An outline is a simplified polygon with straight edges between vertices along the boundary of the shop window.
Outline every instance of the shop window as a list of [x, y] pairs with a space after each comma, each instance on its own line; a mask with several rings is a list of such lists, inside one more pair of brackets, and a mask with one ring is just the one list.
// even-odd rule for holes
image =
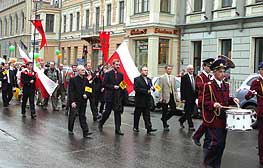
[[107, 26], [110, 26], [111, 24], [111, 4], [108, 4], [107, 7]]
[[54, 32], [54, 14], [46, 14], [46, 32]]
[[194, 0], [194, 12], [198, 12], [202, 11], [202, 7], [203, 3], [202, 1], [204, 0]]
[[201, 69], [201, 62], [202, 46], [202, 42], [200, 41], [194, 41], [193, 44], [193, 56], [194, 60], [193, 61], [194, 71], [197, 72]]
[[221, 55], [227, 56], [227, 57], [231, 58], [232, 44], [232, 40], [230, 39], [223, 39], [225, 40], [221, 40]]
[[254, 61], [255, 63], [254, 68], [255, 66], [254, 72], [257, 72], [258, 71], [258, 67], [259, 63], [263, 61], [263, 38], [255, 38], [255, 61]]
[[120, 2], [119, 7], [120, 5], [119, 12], [119, 22], [120, 24], [124, 23], [124, 1], [120, 1], [119, 4]]
[[160, 3], [160, 10], [161, 12], [170, 13], [171, 4], [171, 0], [161, 0]]
[[135, 43], [135, 63], [137, 67], [144, 65], [147, 65], [148, 59], [148, 40], [136, 40]]
[[222, 8], [228, 7], [232, 7], [232, 0], [222, 0]]
[[169, 40], [167, 39], [160, 39], [159, 42], [159, 49], [158, 64], [160, 65], [164, 65], [168, 63], [169, 49]]

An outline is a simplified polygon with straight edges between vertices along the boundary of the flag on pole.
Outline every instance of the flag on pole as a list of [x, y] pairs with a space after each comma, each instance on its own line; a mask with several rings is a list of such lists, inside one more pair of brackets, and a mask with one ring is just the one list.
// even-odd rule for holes
[[21, 40], [20, 39], [21, 46], [23, 49], [28, 50], [28, 46], [27, 48], [26, 44], [23, 44], [25, 43]]
[[[42, 97], [45, 99], [52, 95], [58, 85], [58, 84], [54, 82], [45, 75], [36, 65], [35, 63], [34, 65], [34, 70], [36, 73], [36, 88], [40, 90]], [[22, 49], [17, 45], [19, 50], [20, 55], [25, 63], [29, 62], [33, 62], [32, 61]]]
[[125, 84], [129, 95], [134, 89], [133, 88], [134, 82], [134, 78], [139, 76], [140, 74], [138, 70], [135, 65], [133, 60], [128, 49], [128, 46], [126, 42], [122, 42], [120, 46], [118, 48], [109, 59], [109, 61], [108, 62], [112, 64], [112, 61], [115, 59], [119, 59], [120, 61], [120, 72], [123, 73], [124, 81], [123, 79], [123, 84]]
[[109, 43], [110, 36], [110, 32], [109, 32], [104, 31], [100, 32], [100, 40], [101, 48], [103, 55], [103, 59], [105, 63], [108, 59]]
[[40, 50], [46, 43], [46, 39], [44, 30], [42, 25], [41, 20], [31, 20], [32, 24], [33, 24], [40, 34], [42, 38], [41, 45], [40, 46]]

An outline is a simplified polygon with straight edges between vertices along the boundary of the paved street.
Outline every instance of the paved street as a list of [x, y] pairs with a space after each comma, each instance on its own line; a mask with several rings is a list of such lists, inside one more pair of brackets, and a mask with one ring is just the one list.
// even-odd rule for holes
[[[122, 130], [126, 135], [122, 137], [114, 135], [114, 126], [112, 117], [105, 125], [103, 134], [98, 132], [97, 123], [93, 122], [89, 109], [87, 110], [89, 125], [93, 135], [88, 139], [83, 139], [81, 130], [78, 121], [75, 124], [75, 136], [69, 136], [67, 132], [67, 118], [62, 111], [56, 112], [50, 112], [37, 109], [38, 116], [36, 120], [31, 120], [29, 112], [26, 119], [21, 119], [20, 106], [13, 101], [11, 107], [3, 109], [1, 103], [0, 122], [0, 167], [5, 168], [37, 168], [41, 167], [46, 168], [56, 167], [71, 168], [85, 167], [98, 168], [190, 168], [200, 168], [202, 159], [202, 148], [193, 145], [190, 137], [192, 133], [186, 129], [180, 129], [177, 121], [178, 117], [173, 117], [169, 123], [171, 128], [170, 133], [163, 133], [159, 112], [152, 113], [152, 117], [153, 127], [159, 129], [155, 136], [146, 136], [142, 119], [140, 125], [140, 134], [134, 134], [132, 130], [133, 120], [133, 107], [126, 107], [123, 116]], [[222, 168], [258, 168], [258, 158], [256, 146], [257, 142], [257, 131], [251, 131], [249, 132], [228, 132], [227, 144], [222, 163]], [[199, 125], [200, 121], [196, 120], [194, 122], [196, 127]]]

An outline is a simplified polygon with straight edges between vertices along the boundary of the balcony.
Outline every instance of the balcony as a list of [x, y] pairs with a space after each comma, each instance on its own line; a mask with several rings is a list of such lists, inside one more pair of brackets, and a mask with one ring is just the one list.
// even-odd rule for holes
[[91, 27], [85, 27], [87, 26], [81, 27], [81, 39], [88, 41], [90, 43], [94, 43], [99, 42], [99, 31], [103, 29], [99, 27], [96, 27], [95, 25]]

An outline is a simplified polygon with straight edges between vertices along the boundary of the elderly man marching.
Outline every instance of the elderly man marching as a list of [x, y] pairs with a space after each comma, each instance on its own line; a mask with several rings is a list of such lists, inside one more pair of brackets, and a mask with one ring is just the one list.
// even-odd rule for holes
[[263, 168], [263, 107], [262, 109], [263, 101], [263, 62], [261, 62], [258, 67], [259, 71], [259, 77], [255, 80], [253, 81], [249, 91], [246, 95], [245, 97], [246, 99], [250, 99], [256, 95], [257, 99], [257, 117], [259, 134], [258, 136], [259, 152], [260, 168]]
[[230, 104], [234, 104], [234, 102], [239, 103], [239, 101], [237, 98], [233, 98], [229, 96], [229, 84], [223, 81], [225, 74], [225, 70], [229, 68], [226, 65], [226, 61], [222, 59], [216, 59], [210, 67], [214, 74], [214, 79], [204, 85], [203, 95], [202, 108], [204, 124], [206, 128], [205, 141], [203, 146], [204, 152], [204, 163], [203, 161], [205, 167], [220, 168], [222, 156], [225, 148], [227, 132], [226, 127], [226, 116], [225, 107], [229, 106]]
[[[203, 69], [202, 73], [197, 76], [195, 81], [196, 86], [196, 90], [198, 94], [198, 110], [199, 108], [201, 112], [202, 110], [202, 106], [203, 92], [204, 84], [210, 81], [212, 76], [210, 73], [211, 71], [210, 67], [214, 60], [214, 58], [209, 58], [202, 61], [203, 65], [202, 64]], [[201, 124], [198, 129], [193, 136], [193, 140], [196, 145], [201, 146], [200, 139], [205, 133], [206, 132], [206, 128], [204, 124]]]

